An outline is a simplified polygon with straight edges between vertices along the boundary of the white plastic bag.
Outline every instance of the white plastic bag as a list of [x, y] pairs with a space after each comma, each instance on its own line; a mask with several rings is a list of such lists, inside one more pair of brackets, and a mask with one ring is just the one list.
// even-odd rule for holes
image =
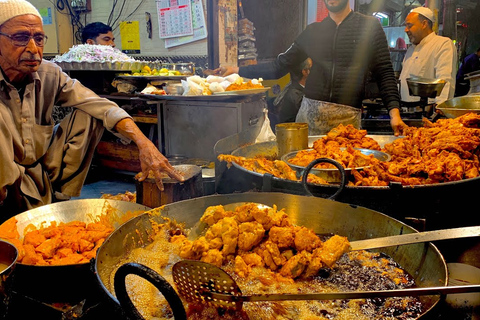
[[263, 111], [264, 115], [264, 121], [261, 129], [259, 134], [256, 139], [255, 143], [257, 143], [276, 140], [276, 137], [272, 130], [270, 125], [270, 121], [268, 117], [268, 109], [266, 108], [265, 107]]

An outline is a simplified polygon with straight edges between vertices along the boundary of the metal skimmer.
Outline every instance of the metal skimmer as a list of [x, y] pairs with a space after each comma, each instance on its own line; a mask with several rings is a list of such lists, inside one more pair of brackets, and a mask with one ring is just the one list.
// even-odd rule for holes
[[325, 293], [299, 294], [268, 294], [244, 296], [236, 283], [231, 276], [221, 269], [211, 264], [199, 261], [189, 260], [184, 260], [176, 263], [173, 267], [172, 273], [174, 281], [181, 296], [188, 302], [210, 305], [221, 308], [241, 310], [243, 302], [268, 301], [305, 300], [325, 300], [348, 299], [361, 299], [381, 297], [394, 297], [428, 295], [461, 293], [474, 292], [480, 292], [480, 285], [457, 286], [443, 287], [432, 287], [374, 291], [341, 292]]

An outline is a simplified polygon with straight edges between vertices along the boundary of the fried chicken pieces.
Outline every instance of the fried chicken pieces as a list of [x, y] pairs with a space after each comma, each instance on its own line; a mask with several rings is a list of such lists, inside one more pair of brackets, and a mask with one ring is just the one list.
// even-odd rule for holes
[[[480, 114], [469, 113], [454, 119], [441, 119], [434, 123], [424, 118], [424, 127], [406, 127], [403, 133], [404, 137], [385, 145], [382, 151], [389, 153], [392, 157], [390, 161], [386, 162], [379, 161], [371, 156], [366, 156], [354, 148], [381, 150], [378, 144], [373, 138], [366, 137], [366, 130], [358, 130], [350, 125], [345, 126], [341, 125], [333, 129], [324, 137], [314, 142], [312, 150], [301, 150], [290, 162], [295, 165], [306, 166], [315, 159], [321, 157], [327, 157], [338, 161], [346, 168], [351, 168], [351, 175], [348, 182], [348, 186], [388, 186], [391, 182], [400, 183], [404, 185], [421, 185], [448, 182], [478, 177], [480, 168]], [[279, 172], [290, 172], [285, 168], [276, 170], [287, 163], [280, 164], [260, 158], [250, 159], [225, 155], [219, 155], [219, 161], [235, 162], [249, 170], [261, 173], [269, 173], [279, 178], [291, 180], [296, 180]], [[323, 184], [329, 184], [324, 180], [310, 173], [308, 183]], [[319, 168], [329, 168], [333, 165], [321, 163], [315, 167]], [[269, 163], [260, 167], [259, 163]], [[354, 169], [361, 167], [361, 170]]]
[[36, 228], [32, 224], [26, 228], [23, 240], [20, 240], [20, 236], [17, 230], [16, 221], [14, 216], [1, 225], [0, 232], [0, 237], [13, 243], [16, 247], [19, 253], [17, 261], [24, 264], [41, 266], [54, 265], [66, 265], [71, 264], [86, 263], [96, 256], [96, 252], [106, 238], [113, 230], [112, 226], [102, 221], [88, 224], [78, 221], [74, 221], [67, 223], [61, 223], [51, 222], [49, 226]]
[[265, 267], [280, 274], [284, 278], [294, 279], [298, 277], [309, 277], [315, 275], [323, 267], [332, 267], [339, 258], [351, 248], [347, 238], [336, 235], [323, 242], [311, 229], [293, 225], [284, 210], [277, 210], [276, 205], [272, 208], [260, 208], [255, 202], [239, 206], [233, 211], [225, 211], [222, 205], [208, 207], [200, 220], [208, 225], [205, 235], [191, 241], [183, 237], [180, 256], [185, 259], [194, 259], [211, 263], [219, 267], [229, 263], [234, 263], [235, 274], [245, 278], [256, 267]]
[[[278, 178], [289, 180], [297, 181], [301, 180], [297, 176], [296, 171], [291, 168], [288, 164], [283, 161], [279, 160], [269, 160], [263, 157], [252, 158], [248, 158], [230, 155], [221, 154], [217, 157], [219, 161], [223, 161], [228, 162], [229, 168], [233, 162], [234, 162], [248, 170], [259, 173], [263, 174], [268, 173]], [[313, 174], [309, 174], [306, 180], [310, 183], [327, 184], [327, 181]]]
[[469, 113], [454, 119], [441, 119], [434, 123], [424, 118], [424, 127], [419, 128], [408, 127], [404, 133], [405, 137], [385, 145], [385, 151], [393, 156], [391, 161], [378, 164], [361, 172], [354, 172], [355, 178], [354, 185], [386, 185], [390, 182], [398, 182], [405, 185], [417, 185], [456, 181], [479, 176], [480, 114]]

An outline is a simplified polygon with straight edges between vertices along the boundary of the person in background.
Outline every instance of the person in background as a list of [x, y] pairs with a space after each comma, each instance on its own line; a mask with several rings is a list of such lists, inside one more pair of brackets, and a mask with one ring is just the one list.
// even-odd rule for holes
[[451, 39], [437, 35], [432, 29], [434, 18], [434, 14], [430, 9], [423, 7], [417, 7], [410, 12], [406, 18], [405, 23], [405, 29], [410, 41], [413, 45], [408, 48], [403, 63], [402, 70], [400, 76], [400, 84], [401, 100], [407, 102], [418, 102], [421, 97], [410, 96], [406, 79], [412, 77], [420, 77], [432, 79], [444, 79], [446, 83], [440, 95], [433, 100], [433, 103], [438, 104], [449, 99], [453, 98], [455, 90], [455, 80], [457, 56], [455, 47]]
[[456, 83], [455, 96], [461, 96], [465, 95], [469, 92], [470, 88], [470, 81], [467, 79], [465, 79], [465, 75], [472, 72], [480, 70], [480, 46], [475, 52], [470, 54], [466, 56], [460, 66], [456, 76]]
[[84, 44], [108, 45], [114, 47], [115, 47], [115, 39], [113, 35], [111, 27], [101, 22], [95, 22], [87, 25], [82, 29], [82, 40]]
[[[174, 169], [153, 143], [145, 136], [126, 112], [113, 102], [100, 97], [66, 74], [56, 64], [42, 60], [44, 47], [48, 37], [44, 33], [41, 15], [31, 3], [23, 0], [0, 0], [0, 143], [2, 147], [0, 154], [0, 221], [20, 212], [57, 201], [65, 200], [79, 195], [89, 169], [94, 152], [105, 128], [126, 141], [132, 141], [138, 146], [142, 172], [141, 180], [146, 179], [151, 172], [154, 176], [158, 187], [163, 191], [162, 172], [166, 172], [172, 178], [183, 181], [183, 177]], [[52, 111], [54, 106], [74, 107], [74, 111], [65, 117], [56, 127], [53, 122]]]
[[384, 106], [389, 110], [390, 122], [395, 135], [399, 135], [404, 124], [400, 116], [400, 102], [398, 88], [392, 65], [386, 36], [378, 20], [372, 16], [367, 16], [351, 10], [349, 0], [324, 0], [330, 14], [324, 20], [308, 25], [286, 52], [282, 53], [273, 62], [241, 67], [221, 67], [214, 70], [217, 74], [225, 76], [234, 73], [250, 78], [279, 79], [308, 57], [312, 59], [312, 67], [305, 85], [305, 95], [295, 121], [308, 123], [310, 135], [324, 134], [341, 124], [351, 124], [359, 129], [361, 125], [361, 112], [362, 102], [365, 96], [365, 86], [368, 76], [372, 73], [378, 85]]
[[278, 116], [278, 123], [295, 122], [296, 117], [304, 95], [304, 87], [312, 65], [312, 60], [308, 58], [290, 72], [290, 81], [276, 98], [273, 103], [275, 112]]

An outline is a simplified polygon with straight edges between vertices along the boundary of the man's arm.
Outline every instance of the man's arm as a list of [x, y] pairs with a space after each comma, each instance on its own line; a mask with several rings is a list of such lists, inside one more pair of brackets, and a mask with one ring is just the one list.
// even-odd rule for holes
[[400, 96], [397, 83], [390, 58], [390, 54], [385, 34], [378, 21], [375, 21], [376, 25], [373, 42], [373, 50], [372, 71], [377, 82], [379, 88], [383, 103], [386, 107], [389, 113], [391, 126], [396, 137], [401, 134], [401, 129], [406, 126], [400, 115]]
[[227, 76], [234, 73], [238, 73], [240, 76], [250, 78], [277, 79], [281, 78], [290, 71], [291, 66], [296, 66], [303, 62], [308, 57], [295, 42], [288, 48], [288, 50], [280, 54], [274, 61], [253, 65], [241, 67], [224, 66], [214, 70], [214, 74], [222, 76]]
[[141, 163], [142, 175], [139, 179], [140, 182], [146, 179], [151, 171], [155, 178], [156, 183], [159, 189], [163, 191], [164, 189], [162, 181], [162, 172], [166, 172], [170, 177], [179, 181], [184, 181], [184, 178], [177, 172], [174, 169], [165, 157], [161, 154], [157, 148], [142, 132], [137, 126], [132, 119], [126, 118], [119, 121], [115, 126], [115, 130], [124, 136], [134, 141], [139, 150], [139, 158]]

